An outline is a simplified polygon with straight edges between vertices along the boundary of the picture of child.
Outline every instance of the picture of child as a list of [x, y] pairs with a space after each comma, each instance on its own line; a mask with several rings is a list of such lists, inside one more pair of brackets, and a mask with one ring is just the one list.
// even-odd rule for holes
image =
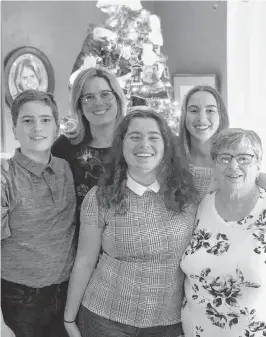
[[8, 80], [10, 92], [13, 99], [16, 99], [17, 95], [28, 89], [39, 90], [46, 92], [48, 88], [48, 76], [45, 67], [41, 61], [36, 57], [30, 54], [25, 54], [18, 58], [13, 64], [10, 70], [10, 74]]

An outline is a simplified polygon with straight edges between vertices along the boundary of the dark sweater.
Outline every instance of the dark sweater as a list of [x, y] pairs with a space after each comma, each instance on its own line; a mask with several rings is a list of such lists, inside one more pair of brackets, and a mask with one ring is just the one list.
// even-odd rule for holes
[[52, 154], [57, 157], [65, 159], [69, 163], [74, 177], [74, 181], [77, 195], [78, 209], [80, 209], [81, 204], [85, 196], [90, 189], [94, 186], [98, 184], [98, 180], [101, 174], [107, 170], [110, 162], [110, 148], [94, 148], [88, 145], [88, 141], [85, 137], [81, 143], [77, 145], [72, 145], [68, 139], [68, 138], [63, 135], [61, 135], [54, 144], [52, 148]]

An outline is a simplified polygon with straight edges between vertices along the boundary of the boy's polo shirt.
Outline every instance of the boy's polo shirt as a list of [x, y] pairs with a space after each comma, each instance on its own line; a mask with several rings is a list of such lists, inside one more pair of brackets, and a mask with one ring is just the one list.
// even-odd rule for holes
[[24, 155], [17, 149], [14, 156], [10, 160], [8, 173], [4, 173], [6, 181], [2, 186], [1, 207], [2, 261], [2, 278], [14, 282], [33, 287], [41, 287], [62, 282], [68, 279], [73, 264], [75, 252], [74, 238], [76, 209], [76, 199], [73, 178], [69, 165], [66, 161], [52, 156], [48, 165], [34, 162]]

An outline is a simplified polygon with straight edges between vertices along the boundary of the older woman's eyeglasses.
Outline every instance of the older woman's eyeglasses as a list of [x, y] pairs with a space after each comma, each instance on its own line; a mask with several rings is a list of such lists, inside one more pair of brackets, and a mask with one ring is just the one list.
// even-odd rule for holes
[[246, 165], [250, 164], [254, 155], [250, 154], [241, 154], [235, 155], [227, 154], [223, 153], [225, 154], [218, 154], [216, 157], [216, 162], [220, 164], [229, 164], [232, 160], [234, 157], [238, 163], [238, 164], [242, 165]]
[[[89, 93], [91, 94], [86, 94], [82, 96], [81, 95], [81, 100], [83, 104], [90, 105], [94, 104], [96, 99], [96, 95], [97, 94]], [[113, 91], [105, 90], [100, 92], [97, 95], [99, 95], [102, 101], [105, 102], [109, 101], [114, 97], [114, 93]]]

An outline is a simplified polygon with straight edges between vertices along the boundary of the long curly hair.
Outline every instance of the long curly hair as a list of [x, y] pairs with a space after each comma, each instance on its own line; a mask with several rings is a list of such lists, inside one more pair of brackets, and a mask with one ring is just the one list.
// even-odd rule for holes
[[229, 128], [229, 120], [226, 106], [219, 92], [214, 88], [210, 86], [199, 85], [192, 88], [188, 92], [184, 98], [181, 109], [181, 115], [179, 127], [179, 135], [180, 147], [182, 155], [190, 161], [190, 134], [186, 127], [186, 120], [188, 103], [192, 95], [198, 92], [206, 92], [212, 94], [216, 100], [217, 104], [217, 111], [219, 115], [219, 126], [215, 134], [211, 137], [213, 138], [222, 130]]
[[96, 194], [98, 203], [101, 206], [109, 208], [114, 207], [117, 213], [125, 213], [128, 209], [126, 180], [127, 182], [127, 164], [123, 155], [123, 143], [125, 135], [132, 120], [136, 118], [141, 118], [145, 119], [150, 118], [156, 121], [162, 135], [164, 143], [164, 155], [162, 161], [158, 166], [156, 175], [161, 187], [159, 193], [163, 194], [165, 202], [167, 208], [176, 212], [184, 212], [191, 203], [197, 202], [197, 193], [193, 184], [193, 179], [186, 166], [180, 160], [177, 153], [176, 139], [167, 123], [158, 113], [151, 109], [146, 108], [141, 110], [136, 107], [134, 111], [128, 113], [116, 129], [111, 150], [111, 169], [100, 177], [98, 190]]

